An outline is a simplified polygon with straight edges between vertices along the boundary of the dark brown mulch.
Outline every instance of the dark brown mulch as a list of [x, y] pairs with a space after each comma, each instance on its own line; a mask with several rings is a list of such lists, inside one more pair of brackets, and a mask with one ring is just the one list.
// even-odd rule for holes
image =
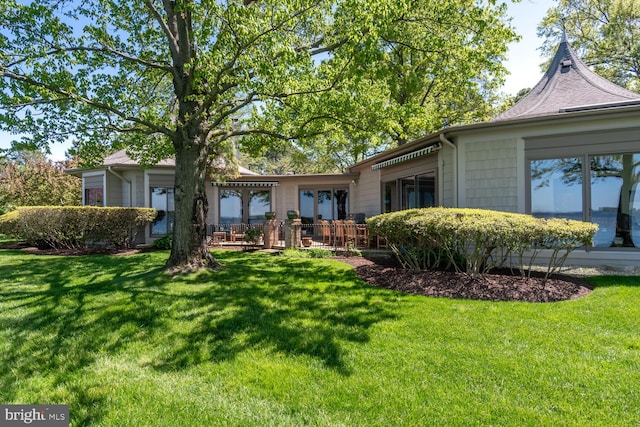
[[156, 249], [148, 247], [126, 249], [112, 248], [114, 247], [104, 248], [92, 248], [70, 249], [63, 249], [41, 248], [36, 247], [23, 242], [17, 242], [0, 245], [0, 249], [12, 249], [21, 250], [27, 253], [37, 255], [49, 255], [72, 256], [78, 256], [98, 254], [115, 255], [127, 255], [156, 250]]
[[514, 275], [509, 271], [501, 271], [474, 278], [466, 274], [447, 271], [419, 271], [400, 269], [393, 261], [386, 259], [373, 260], [361, 257], [341, 257], [340, 260], [353, 266], [358, 276], [372, 286], [381, 287], [408, 293], [437, 297], [499, 301], [552, 302], [580, 298], [590, 293], [592, 289], [588, 283], [580, 278], [563, 275], [555, 275], [544, 282], [540, 274], [535, 274], [529, 278]]

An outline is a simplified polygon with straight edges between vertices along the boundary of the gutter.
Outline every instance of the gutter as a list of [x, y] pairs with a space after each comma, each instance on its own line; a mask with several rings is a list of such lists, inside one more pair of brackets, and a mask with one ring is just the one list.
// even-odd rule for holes
[[112, 166], [107, 166], [107, 171], [129, 185], [129, 207], [133, 207], [133, 202], [132, 204], [133, 197], [133, 193], [132, 195], [133, 190], [132, 186], [132, 182], [123, 177], [122, 175], [112, 170]]
[[456, 146], [451, 140], [447, 139], [444, 133], [440, 133], [439, 138], [442, 143], [450, 147], [453, 151], [454, 158], [452, 166], [452, 175], [453, 191], [454, 207], [458, 207], [459, 203], [458, 202], [458, 151]]

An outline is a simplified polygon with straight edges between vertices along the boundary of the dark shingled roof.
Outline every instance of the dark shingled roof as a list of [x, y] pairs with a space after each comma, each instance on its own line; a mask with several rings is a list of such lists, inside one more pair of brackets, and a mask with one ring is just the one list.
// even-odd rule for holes
[[[108, 156], [104, 160], [104, 166], [128, 166], [139, 167], [140, 163], [132, 159], [126, 154], [126, 150], [122, 149]], [[154, 166], [175, 167], [175, 159], [171, 158], [162, 160]], [[252, 171], [239, 165], [238, 168], [240, 175], [250, 175], [255, 176], [260, 175]]]
[[601, 77], [589, 69], [586, 64], [582, 61], [564, 37], [549, 68], [542, 78], [532, 90], [509, 109], [496, 117], [491, 121], [499, 121], [556, 115], [571, 111], [617, 107], [628, 105], [640, 105], [640, 94], [629, 91]]

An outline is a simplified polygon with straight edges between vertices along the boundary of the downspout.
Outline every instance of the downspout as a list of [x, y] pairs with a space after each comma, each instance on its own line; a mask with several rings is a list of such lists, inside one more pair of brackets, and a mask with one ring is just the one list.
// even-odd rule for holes
[[452, 166], [452, 179], [453, 191], [454, 207], [458, 207], [458, 171], [457, 173], [458, 165], [458, 154], [456, 145], [451, 141], [447, 139], [444, 133], [440, 133], [439, 138], [442, 143], [448, 146], [453, 150], [453, 154], [454, 158]]
[[128, 184], [129, 184], [129, 207], [133, 207], [133, 202], [132, 204], [133, 197], [133, 193], [132, 195], [133, 190], [132, 186], [132, 182], [126, 179], [120, 174], [112, 170], [112, 166], [108, 166], [107, 169], [109, 172], [124, 182]]

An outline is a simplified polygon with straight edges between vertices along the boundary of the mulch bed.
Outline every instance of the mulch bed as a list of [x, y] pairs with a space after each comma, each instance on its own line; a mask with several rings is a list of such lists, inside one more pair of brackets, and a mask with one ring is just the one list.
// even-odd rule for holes
[[473, 278], [466, 274], [447, 271], [415, 271], [398, 268], [395, 262], [387, 259], [373, 260], [361, 257], [341, 257], [340, 260], [353, 266], [358, 276], [370, 285], [408, 293], [436, 297], [497, 301], [551, 302], [580, 298], [588, 294], [593, 290], [585, 280], [575, 277], [563, 275], [554, 275], [545, 282], [539, 273], [533, 273], [530, 278], [512, 274], [510, 270], [499, 271], [479, 277]]
[[[334, 257], [352, 266], [360, 278], [372, 286], [394, 290], [407, 293], [446, 298], [501, 301], [552, 302], [579, 298], [589, 294], [592, 289], [586, 281], [580, 278], [564, 275], [555, 275], [544, 281], [539, 273], [535, 273], [529, 278], [514, 275], [508, 270], [500, 271], [480, 277], [473, 278], [466, 274], [447, 271], [416, 271], [399, 268], [394, 259], [384, 258], [369, 259], [362, 257]], [[4, 249], [18, 249], [32, 254], [74, 256], [97, 254], [123, 255], [155, 250], [151, 248], [121, 250], [117, 249], [73, 249], [65, 250], [41, 249], [21, 243], [0, 245]]]
[[127, 255], [134, 254], [156, 250], [157, 249], [147, 247], [130, 249], [106, 248], [64, 249], [40, 248], [22, 242], [14, 242], [16, 243], [11, 243], [0, 245], [0, 249], [9, 249], [20, 250], [27, 253], [37, 255], [48, 255], [71, 256], [79, 256], [99, 254], [106, 255]]

